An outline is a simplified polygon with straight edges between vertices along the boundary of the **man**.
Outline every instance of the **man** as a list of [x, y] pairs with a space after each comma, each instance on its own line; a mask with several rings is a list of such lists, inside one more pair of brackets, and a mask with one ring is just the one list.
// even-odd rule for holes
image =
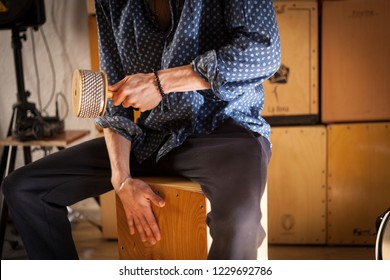
[[[110, 89], [116, 93], [108, 105], [106, 115], [95, 121], [104, 128], [104, 138], [90, 141], [54, 154], [12, 173], [3, 183], [4, 193], [30, 258], [59, 259], [77, 258], [66, 213], [66, 206], [91, 196], [95, 196], [114, 188], [123, 203], [131, 234], [138, 233], [143, 241], [153, 244], [168, 236], [162, 236], [151, 209], [151, 203], [163, 208], [165, 202], [151, 190], [146, 183], [136, 178], [140, 176], [182, 176], [198, 182], [212, 207], [206, 219], [213, 239], [208, 259], [255, 259], [258, 248], [266, 235], [260, 224], [260, 202], [265, 186], [270, 155], [269, 126], [260, 115], [264, 101], [262, 83], [278, 70], [280, 62], [280, 44], [272, 0], [244, 1], [210, 1], [188, 0], [169, 1], [145, 0], [96, 0], [101, 68], [107, 73]], [[133, 108], [139, 109], [141, 113], [135, 124], [133, 121]]]

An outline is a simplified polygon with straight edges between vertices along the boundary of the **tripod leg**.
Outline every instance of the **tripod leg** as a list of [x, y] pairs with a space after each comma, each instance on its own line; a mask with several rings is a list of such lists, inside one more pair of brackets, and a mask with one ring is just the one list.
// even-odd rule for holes
[[[17, 151], [17, 147], [13, 146], [8, 146], [4, 147], [3, 153], [1, 161], [1, 173], [2, 177], [1, 182], [2, 184], [3, 179], [11, 172], [13, 171], [15, 164], [16, 155]], [[1, 202], [0, 209], [1, 213], [0, 215], [1, 219], [0, 226], [0, 252], [2, 255], [4, 244], [6, 227], [8, 215], [8, 207], [4, 199], [3, 193], [1, 188], [0, 199], [0, 204]]]
[[25, 165], [26, 165], [32, 162], [32, 160], [31, 147], [29, 146], [25, 146], [23, 147], [24, 155], [24, 159]]

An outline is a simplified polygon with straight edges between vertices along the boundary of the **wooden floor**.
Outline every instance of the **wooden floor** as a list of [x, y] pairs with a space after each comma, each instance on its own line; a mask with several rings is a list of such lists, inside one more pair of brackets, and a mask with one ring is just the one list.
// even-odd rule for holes
[[[78, 250], [80, 259], [85, 260], [114, 260], [118, 259], [117, 240], [108, 240], [102, 237], [101, 231], [99, 227], [99, 211], [94, 209], [86, 215], [74, 217], [72, 221], [73, 234], [76, 246]], [[270, 245], [268, 254], [269, 260], [375, 260], [375, 250], [374, 246], [302, 246]], [[4, 246], [2, 259], [28, 259], [22, 245], [19, 245], [12, 249], [8, 239]]]
[[[269, 245], [269, 260], [375, 260], [375, 246], [307, 246]], [[118, 259], [118, 254], [117, 241], [103, 238], [100, 230], [97, 226], [87, 221], [80, 221], [73, 224], [73, 233], [76, 246], [78, 250], [80, 259], [85, 260], [114, 260]], [[28, 259], [23, 249], [20, 245], [13, 249], [9, 248], [9, 242], [6, 240], [2, 259]]]
[[[269, 260], [375, 260], [375, 250], [374, 246], [303, 246], [269, 245]], [[117, 240], [106, 240], [102, 238], [99, 229], [92, 225], [86, 222], [82, 222], [75, 226], [74, 231], [74, 237], [79, 253], [81, 259], [96, 260], [107, 260], [118, 259]]]

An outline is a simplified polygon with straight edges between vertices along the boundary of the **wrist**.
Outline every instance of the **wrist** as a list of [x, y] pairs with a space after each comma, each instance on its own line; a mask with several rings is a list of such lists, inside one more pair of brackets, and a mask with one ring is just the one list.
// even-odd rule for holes
[[115, 191], [119, 188], [119, 187], [124, 181], [126, 179], [132, 176], [128, 175], [130, 174], [124, 173], [122, 174], [113, 174], [113, 176], [111, 178], [111, 183]]
[[190, 64], [185, 65], [167, 69], [163, 69], [158, 71], [159, 80], [163, 89], [166, 94], [172, 92], [181, 92], [197, 90], [201, 90], [210, 89], [210, 84], [204, 80], [195, 72]]
[[163, 98], [167, 95], [166, 94], [162, 86], [161, 81], [159, 76], [158, 71], [157, 69], [153, 69], [153, 72], [155, 79], [156, 86], [162, 98]]
[[116, 194], [119, 194], [123, 188], [130, 179], [132, 179], [131, 176], [127, 176], [127, 177], [123, 179], [119, 185], [120, 186], [114, 187], [114, 189]]

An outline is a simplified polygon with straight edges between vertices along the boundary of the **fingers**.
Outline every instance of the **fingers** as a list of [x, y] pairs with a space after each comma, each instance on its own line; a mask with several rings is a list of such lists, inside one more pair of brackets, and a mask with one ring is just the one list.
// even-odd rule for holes
[[[154, 245], [156, 242], [161, 240], [161, 235], [159, 227], [155, 217], [150, 207], [150, 211], [146, 212], [142, 219], [140, 221], [145, 234], [150, 243]], [[163, 207], [165, 205], [165, 201], [151, 190], [146, 195], [145, 193], [145, 198], [152, 202], [154, 204], [159, 207]], [[142, 238], [140, 239], [144, 241]]]
[[156, 242], [161, 240], [161, 236], [160, 232], [159, 227], [152, 212], [149, 213], [143, 216], [142, 214], [138, 216], [136, 215], [129, 215], [127, 222], [130, 230], [130, 235], [134, 235], [136, 229], [138, 233], [142, 242], [150, 242], [153, 246]]
[[[145, 215], [145, 220], [144, 220], [146, 227], [147, 231], [146, 232], [147, 236], [151, 237], [158, 241], [162, 240], [161, 239], [161, 236], [159, 227], [155, 217], [152, 211], [151, 211]], [[146, 200], [147, 199], [155, 205], [159, 207], [163, 207], [165, 206], [165, 202], [162, 197], [161, 197], [155, 193], [150, 189], [145, 195]]]
[[131, 234], [133, 234], [137, 231], [142, 241], [154, 244], [161, 239], [160, 230], [152, 209], [152, 203], [159, 207], [163, 207], [165, 203], [161, 197], [154, 193], [150, 186], [141, 180], [135, 179], [126, 180], [126, 185], [119, 194], [119, 196], [123, 204], [125, 211], [129, 228]]
[[[151, 244], [155, 244], [155, 241], [153, 237], [151, 236], [150, 235], [150, 230], [147, 229], [147, 225], [140, 219], [137, 217], [135, 217], [134, 220], [135, 224], [141, 240], [143, 241], [141, 242], [145, 242], [149, 240]], [[148, 234], [149, 231], [149, 236]], [[147, 237], [148, 235], [148, 239]]]
[[108, 90], [113, 91], [115, 92], [119, 90], [119, 88], [121, 88], [123, 84], [125, 84], [127, 80], [127, 77], [124, 78], [118, 82], [114, 84], [108, 86]]
[[121, 105], [125, 108], [133, 107], [134, 108], [139, 108], [138, 100], [136, 95], [134, 91], [130, 91], [128, 88], [124, 87], [119, 87], [115, 92], [114, 90], [115, 93], [112, 97], [112, 101], [114, 106], [117, 106]]
[[127, 222], [130, 232], [131, 235], [134, 235], [135, 231], [134, 223], [134, 219], [133, 215], [127, 215]]
[[134, 105], [132, 101], [131, 95], [132, 91], [129, 91], [129, 87], [134, 89], [134, 85], [133, 87], [132, 84], [128, 85], [128, 84], [131, 80], [131, 76], [127, 76], [118, 82], [112, 85], [108, 86], [108, 90], [109, 90], [116, 93], [112, 96], [112, 101], [114, 106], [118, 106], [121, 105], [126, 108]]
[[[136, 103], [130, 98], [125, 97], [125, 99], [120, 103], [117, 105], [121, 104], [123, 106], [121, 107], [127, 108], [131, 107], [135, 109], [138, 109], [139, 107], [140, 106]], [[121, 99], [118, 99], [118, 103], [120, 100]]]
[[126, 84], [128, 80], [128, 76], [118, 82], [112, 85], [109, 85], [108, 88], [109, 91], [115, 92], [115, 93], [112, 97], [112, 101], [114, 106], [124, 105], [124, 107], [129, 107], [132, 105], [126, 103], [127, 96], [126, 89]]
[[114, 106], [118, 106], [121, 105], [126, 108], [127, 108], [133, 105], [130, 98], [129, 98], [128, 94], [125, 90], [119, 89], [115, 92], [115, 93], [112, 98], [112, 102]]
[[112, 97], [112, 103], [115, 107], [121, 105], [126, 108], [130, 107], [137, 108], [142, 112], [150, 110], [156, 107], [160, 102], [162, 98], [155, 84], [154, 74], [152, 73], [145, 74], [141, 73], [130, 75], [120, 81], [108, 87], [108, 90], [115, 92]]
[[147, 241], [153, 245], [157, 243], [157, 241], [160, 241], [161, 239], [159, 228], [153, 216], [151, 220], [147, 220], [147, 217], [143, 217], [137, 221], [137, 230], [139, 234], [141, 239], [143, 242], [147, 242]]
[[151, 190], [146, 195], [145, 193], [145, 197], [155, 205], [159, 207], [163, 207], [165, 206], [165, 202], [162, 197], [161, 197], [155, 193]]
[[155, 244], [156, 242], [161, 240], [161, 235], [159, 227], [154, 217], [154, 216], [150, 217], [145, 217], [145, 222], [149, 225], [148, 229], [149, 229], [146, 233], [150, 241], [152, 238], [152, 244]]

